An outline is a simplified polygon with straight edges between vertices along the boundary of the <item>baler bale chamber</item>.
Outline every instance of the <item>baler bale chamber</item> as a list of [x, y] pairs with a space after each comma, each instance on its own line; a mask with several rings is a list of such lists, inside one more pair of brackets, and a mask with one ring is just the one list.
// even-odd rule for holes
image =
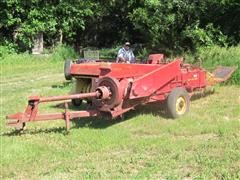
[[[92, 88], [92, 78], [76, 78], [76, 79], [73, 86], [71, 91], [70, 94], [72, 94], [87, 93], [93, 91]], [[72, 105], [76, 106], [80, 106], [82, 103], [82, 99], [73, 99], [71, 100], [72, 104]], [[91, 103], [91, 99], [89, 98], [85, 100], [88, 102], [86, 103]]]
[[[111, 119], [122, 115], [130, 110], [134, 109], [137, 105], [155, 102], [166, 102], [166, 106], [167, 112], [171, 118], [176, 118], [183, 115], [188, 112], [190, 103], [190, 97], [194, 94], [204, 92], [208, 87], [213, 85], [217, 82], [223, 81], [230, 77], [236, 68], [231, 68], [226, 71], [223, 66], [216, 71], [222, 77], [216, 77], [202, 68], [192, 66], [188, 64], [184, 64], [181, 58], [177, 58], [170, 62], [166, 62], [163, 54], [151, 54], [146, 64], [127, 64], [104, 62], [78, 62], [66, 61], [64, 67], [64, 73], [66, 80], [76, 79], [73, 89], [70, 95], [61, 96], [45, 97], [34, 96], [30, 97], [25, 112], [13, 114], [7, 116], [8, 121], [8, 125], [21, 129], [25, 126], [26, 122], [61, 119], [65, 120], [67, 129], [70, 129], [70, 120], [74, 120], [77, 118], [85, 117], [102, 116], [107, 114]], [[65, 111], [60, 113], [44, 114], [38, 114], [38, 108], [39, 103], [44, 103], [54, 101], [64, 101], [65, 101]], [[81, 106], [82, 100], [86, 100], [89, 105], [86, 110], [76, 111], [69, 111], [68, 104], [65, 100], [70, 100], [74, 106]], [[221, 73], [224, 69], [225, 74]]]

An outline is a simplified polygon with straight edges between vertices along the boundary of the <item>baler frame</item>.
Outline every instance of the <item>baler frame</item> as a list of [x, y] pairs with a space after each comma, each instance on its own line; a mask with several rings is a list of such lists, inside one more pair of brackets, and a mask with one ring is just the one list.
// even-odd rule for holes
[[[68, 81], [74, 76], [77, 80], [87, 78], [91, 80], [90, 87], [91, 85], [90, 92], [76, 92], [73, 94], [61, 96], [44, 97], [34, 96], [29, 97], [28, 104], [24, 112], [12, 114], [7, 116], [7, 119], [10, 119], [7, 124], [15, 127], [19, 129], [24, 129], [26, 122], [63, 119], [66, 125], [66, 129], [69, 130], [70, 126], [70, 120], [75, 120], [76, 118], [87, 117], [101, 116], [106, 113], [110, 114], [112, 119], [119, 116], [141, 104], [145, 104], [158, 101], [161, 102], [166, 101], [167, 103], [168, 111], [173, 118], [179, 117], [187, 112], [189, 108], [189, 101], [191, 96], [196, 92], [204, 90], [209, 86], [207, 77], [208, 73], [207, 71], [199, 67], [193, 67], [188, 64], [184, 64], [182, 59], [178, 58], [168, 63], [164, 60], [164, 56], [161, 54], [154, 54], [149, 56], [147, 64], [123, 64], [99, 62], [83, 63], [73, 63], [70, 61], [66, 61], [65, 66], [65, 77]], [[38, 114], [38, 104], [55, 101], [74, 100], [77, 99], [91, 99], [91, 105], [89, 109], [80, 111], [68, 111], [68, 103], [65, 101], [64, 104], [65, 110], [61, 113], [56, 113]], [[222, 78], [225, 80], [231, 76], [235, 69], [231, 68]]]

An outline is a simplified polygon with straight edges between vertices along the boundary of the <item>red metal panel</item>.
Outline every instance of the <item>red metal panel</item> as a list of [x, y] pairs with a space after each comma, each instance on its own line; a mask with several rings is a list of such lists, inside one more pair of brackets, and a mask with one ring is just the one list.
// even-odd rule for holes
[[132, 90], [130, 95], [130, 99], [131, 99], [148, 96], [152, 95], [153, 93], [180, 74], [180, 66], [181, 62], [179, 59], [172, 62], [158, 68], [138, 78], [133, 81]]
[[156, 64], [163, 63], [164, 59], [164, 54], [153, 54], [149, 55], [147, 62], [149, 64]]
[[70, 73], [73, 75], [84, 75], [99, 76], [100, 72], [99, 66], [100, 68], [100, 63], [83, 63], [81, 64], [72, 64], [71, 66]]
[[197, 88], [201, 88], [206, 86], [205, 73], [205, 71], [200, 69], [188, 69], [190, 70], [185, 71], [187, 70], [182, 70], [182, 81], [183, 83], [189, 91], [192, 91]]
[[71, 67], [71, 74], [74, 76], [92, 76], [90, 77], [99, 76], [109, 76], [117, 78], [121, 78], [136, 77], [141, 76], [154, 70], [164, 65], [159, 64], [130, 64], [110, 63], [105, 63], [101, 62], [103, 63], [89, 63], [83, 64], [85, 63], [79, 64], [73, 64]]

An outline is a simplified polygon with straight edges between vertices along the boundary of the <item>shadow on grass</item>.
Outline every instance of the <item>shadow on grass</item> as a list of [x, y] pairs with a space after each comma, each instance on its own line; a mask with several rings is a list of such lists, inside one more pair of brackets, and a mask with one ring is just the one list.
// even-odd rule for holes
[[[88, 128], [99, 129], [103, 129], [113, 125], [116, 124], [129, 120], [139, 115], [144, 114], [151, 114], [155, 116], [160, 116], [166, 118], [167, 118], [164, 108], [165, 106], [164, 104], [156, 103], [150, 103], [152, 104], [138, 106], [133, 110], [126, 113], [124, 115], [121, 119], [120, 117], [113, 119], [109, 119], [105, 116], [99, 117], [93, 117], [77, 118], [72, 120], [71, 123], [72, 121], [70, 132], [66, 131], [66, 127], [58, 127], [43, 129], [27, 129], [23, 131], [13, 131], [2, 134], [4, 136], [20, 136], [26, 134], [34, 135], [34, 134], [55, 133], [62, 133], [66, 135], [70, 133], [71, 133], [71, 129]], [[72, 102], [68, 102], [70, 111], [71, 110], [82, 110], [88, 108], [89, 106], [87, 103], [83, 103], [80, 107], [75, 107], [70, 103]], [[64, 103], [60, 103], [52, 107], [59, 108], [64, 108]]]
[[89, 117], [78, 119], [80, 120], [73, 121], [75, 128], [81, 128], [85, 127], [97, 129], [101, 129], [106, 128], [115, 124], [117, 124], [131, 119], [139, 115], [144, 114], [151, 114], [155, 116], [159, 116], [163, 117], [167, 119], [168, 118], [165, 111], [165, 106], [164, 104], [156, 103], [150, 103], [152, 104], [144, 105], [140, 105], [135, 108], [136, 109], [125, 113], [122, 117], [118, 117], [114, 119], [109, 119], [105, 116], [101, 117]]
[[9, 132], [3, 133], [2, 136], [21, 136], [26, 134], [31, 135], [39, 134], [50, 133], [62, 133], [67, 135], [69, 133], [67, 132], [65, 127], [55, 127], [57, 128], [53, 127], [55, 128], [41, 129], [27, 129], [22, 131], [16, 130]]
[[[146, 105], [140, 105], [135, 108], [136, 109], [125, 113], [122, 118], [117, 118], [109, 120], [109, 119], [102, 117], [90, 117], [82, 118], [72, 121], [74, 125], [73, 129], [74, 128], [81, 128], [86, 127], [90, 128], [99, 129], [106, 128], [115, 124], [123, 122], [131, 119], [139, 115], [145, 115], [150, 114], [155, 116], [159, 116], [165, 119], [171, 119], [168, 115], [166, 109], [166, 102], [161, 103], [157, 102], [153, 102], [155, 103], [150, 103]], [[75, 107], [69, 103], [69, 109], [76, 110], [83, 110], [88, 108], [90, 106], [86, 103], [84, 104], [79, 107]], [[191, 97], [191, 101], [193, 101], [197, 100], [201, 98], [205, 98], [214, 93], [206, 93], [208, 94], [200, 95], [195, 95]], [[55, 107], [61, 108], [64, 108], [64, 104], [59, 104]]]
[[214, 91], [210, 91], [205, 93], [201, 93], [195, 94], [192, 96], [191, 97], [191, 101], [195, 101], [196, 100], [205, 98], [213, 94], [219, 94], [213, 90]]
[[[108, 119], [107, 114], [103, 114], [103, 116], [95, 117], [86, 117], [78, 118], [74, 119], [71, 121], [73, 125], [72, 128], [84, 128], [84, 127], [97, 129], [101, 129], [106, 128], [115, 124], [120, 123], [133, 118], [141, 114], [151, 114], [155, 116], [159, 116], [163, 117], [167, 119], [168, 118], [165, 111], [165, 103], [161, 103], [157, 102], [159, 103], [152, 103], [145, 105], [140, 105], [135, 108], [136, 109], [125, 113], [122, 117], [118, 117], [113, 119]], [[68, 109], [76, 111], [90, 109], [91, 105], [85, 102], [84, 101], [80, 107], [73, 106], [71, 102], [68, 102]], [[57, 108], [64, 109], [65, 107], [64, 103], [60, 103], [52, 106], [53, 108]]]

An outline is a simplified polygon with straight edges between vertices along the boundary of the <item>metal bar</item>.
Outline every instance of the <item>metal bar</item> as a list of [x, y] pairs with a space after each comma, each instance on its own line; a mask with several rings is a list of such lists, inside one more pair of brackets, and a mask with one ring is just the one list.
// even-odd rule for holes
[[[99, 111], [95, 110], [88, 110], [84, 111], [77, 111], [67, 112], [68, 115], [70, 120], [74, 120], [75, 118], [86, 117], [91, 117], [99, 115]], [[36, 116], [33, 121], [38, 121], [53, 120], [57, 120], [61, 119], [65, 120], [65, 113], [49, 113], [47, 114], [42, 114], [36, 115]], [[8, 120], [7, 124], [11, 125], [12, 124], [19, 123], [17, 122], [21, 121], [21, 123], [26, 122], [31, 122], [29, 119], [29, 115], [28, 115], [24, 113], [15, 113], [17, 114], [8, 115], [6, 118], [11, 120]]]
[[70, 119], [72, 119], [80, 117], [94, 117], [100, 115], [100, 112], [96, 110], [87, 110], [83, 111], [76, 111], [70, 112]]
[[64, 113], [52, 113], [48, 114], [41, 114], [37, 115], [33, 121], [40, 121], [51, 120], [64, 119]]
[[69, 131], [70, 127], [70, 113], [68, 111], [68, 104], [69, 103], [65, 102], [65, 111], [64, 115], [66, 127], [66, 130]]
[[95, 91], [97, 92], [85, 93], [70, 95], [58, 96], [44, 97], [43, 97], [39, 99], [39, 102], [47, 102], [58, 101], [72, 99], [80, 99], [92, 97], [98, 97], [100, 95], [99, 92]]

